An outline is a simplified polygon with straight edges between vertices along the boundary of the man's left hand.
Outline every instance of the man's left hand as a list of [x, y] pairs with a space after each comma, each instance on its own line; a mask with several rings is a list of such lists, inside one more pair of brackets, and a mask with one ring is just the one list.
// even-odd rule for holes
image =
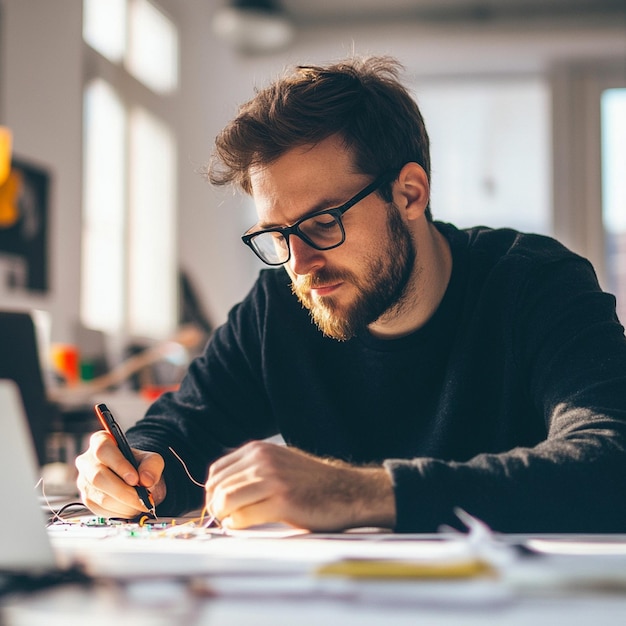
[[293, 448], [262, 441], [253, 441], [220, 458], [211, 466], [206, 486], [207, 509], [227, 528], [242, 528], [266, 523], [281, 522], [319, 532], [330, 532], [365, 526], [393, 528], [395, 524], [395, 499], [390, 476], [383, 467], [356, 467], [340, 461], [323, 459]]

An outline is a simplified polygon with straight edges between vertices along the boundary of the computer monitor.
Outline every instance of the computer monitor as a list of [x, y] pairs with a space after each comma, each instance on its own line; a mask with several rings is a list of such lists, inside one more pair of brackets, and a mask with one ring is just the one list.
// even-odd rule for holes
[[52, 404], [48, 401], [39, 350], [38, 335], [34, 311], [7, 311], [0, 311], [0, 379], [9, 379], [15, 381], [20, 391], [33, 439], [38, 461], [41, 466], [46, 462], [46, 442], [55, 414]]

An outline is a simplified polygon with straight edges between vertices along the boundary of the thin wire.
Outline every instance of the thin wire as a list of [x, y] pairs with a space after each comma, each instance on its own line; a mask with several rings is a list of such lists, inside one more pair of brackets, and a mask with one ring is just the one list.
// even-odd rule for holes
[[34, 488], [36, 489], [41, 485], [41, 493], [46, 505], [47, 505], [49, 511], [52, 515], [52, 517], [48, 523], [53, 523], [57, 519], [60, 521], [65, 521], [60, 516], [54, 509], [51, 504], [45, 492], [45, 485], [43, 475], [37, 482]]
[[201, 483], [195, 479], [190, 473], [185, 463], [179, 455], [175, 451], [171, 446], [167, 446], [172, 453], [180, 462], [189, 479], [196, 485], [203, 488], [205, 487], [204, 483]]
[[33, 488], [36, 489], [41, 485], [41, 494], [48, 509], [49, 513], [51, 513], [51, 517], [48, 521], [47, 525], [49, 526], [53, 524], [57, 521], [66, 524], [71, 523], [60, 515], [68, 509], [74, 507], [79, 507], [86, 508], [83, 502], [71, 502], [67, 503], [57, 510], [51, 504], [45, 492], [45, 482], [43, 476], [41, 476]]
[[[200, 525], [208, 528], [214, 524], [221, 528], [221, 524], [218, 518], [210, 512], [206, 503], [201, 512]], [[181, 464], [186, 474], [192, 483], [204, 489], [205, 484], [198, 481], [192, 476], [186, 464], [171, 446], [168, 446], [168, 448]], [[203, 522], [205, 514], [209, 516], [205, 522]]]

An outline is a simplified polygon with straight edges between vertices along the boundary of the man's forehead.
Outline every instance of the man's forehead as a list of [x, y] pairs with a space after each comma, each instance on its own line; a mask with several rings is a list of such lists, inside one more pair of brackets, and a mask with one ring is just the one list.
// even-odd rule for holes
[[294, 188], [285, 188], [282, 192], [280, 187], [275, 187], [260, 177], [252, 188], [252, 194], [258, 219], [258, 223], [260, 227], [282, 226], [291, 224], [308, 214], [337, 206], [343, 202], [343, 196], [332, 186], [327, 189], [320, 185], [314, 183], [310, 184], [303, 183]]
[[354, 151], [348, 147], [343, 139], [337, 136], [330, 136], [317, 143], [294, 146], [272, 161], [264, 164], [256, 164], [250, 167], [248, 174], [251, 188], [258, 184], [256, 181], [270, 177], [274, 178], [276, 182], [288, 182], [292, 178], [297, 180], [306, 177], [308, 173], [313, 177], [324, 174], [328, 175], [336, 171], [357, 172]]
[[363, 181], [362, 177], [354, 163], [354, 155], [341, 138], [333, 136], [313, 145], [305, 145], [294, 147], [269, 164], [252, 166], [249, 172], [251, 194], [255, 203], [260, 225], [283, 225], [291, 223], [310, 213], [339, 205], [346, 200]]

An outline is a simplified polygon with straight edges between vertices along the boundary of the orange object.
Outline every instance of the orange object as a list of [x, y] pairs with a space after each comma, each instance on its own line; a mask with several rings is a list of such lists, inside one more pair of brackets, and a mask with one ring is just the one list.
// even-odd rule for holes
[[56, 343], [51, 346], [50, 354], [51, 353], [52, 364], [57, 373], [63, 377], [68, 385], [77, 385], [80, 379], [80, 373], [79, 352], [76, 346], [69, 344], [62, 344]]
[[11, 169], [12, 139], [11, 131], [6, 127], [0, 125], [0, 185], [4, 184], [8, 177]]
[[175, 391], [179, 388], [179, 384], [167, 385], [159, 385], [154, 384], [150, 385], [143, 385], [140, 390], [140, 394], [143, 399], [150, 402], [156, 400], [159, 396], [167, 391]]

